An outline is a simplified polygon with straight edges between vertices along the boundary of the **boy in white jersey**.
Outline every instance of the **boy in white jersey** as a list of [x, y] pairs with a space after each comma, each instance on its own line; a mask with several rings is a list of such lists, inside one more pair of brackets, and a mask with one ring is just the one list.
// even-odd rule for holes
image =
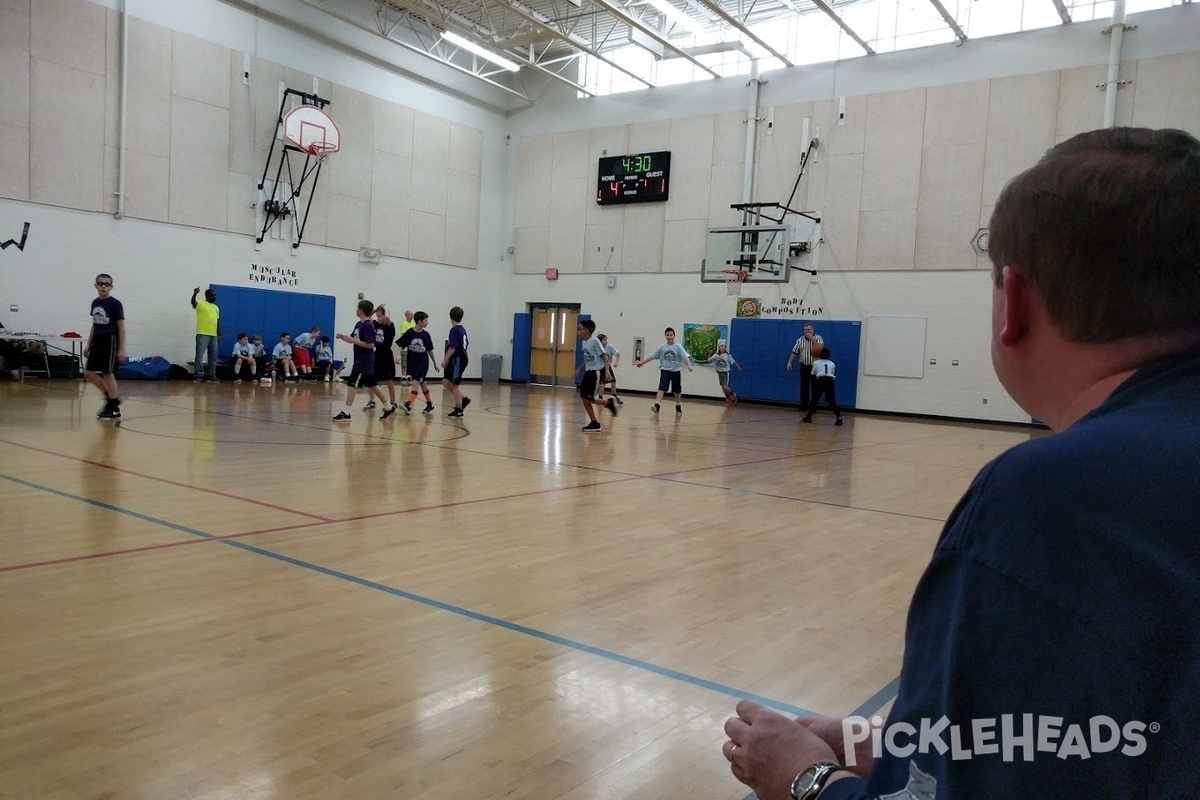
[[716, 371], [720, 387], [724, 394], [726, 404], [735, 404], [738, 398], [729, 386], [729, 378], [732, 367], [736, 367], [740, 372], [744, 371], [728, 351], [726, 342], [721, 339], [718, 343], [717, 352], [704, 361], [707, 363], [712, 363]]
[[664, 394], [669, 388], [673, 392], [676, 402], [676, 416], [682, 416], [681, 400], [682, 396], [681, 379], [681, 367], [686, 366], [689, 372], [693, 371], [690, 358], [683, 346], [675, 342], [675, 330], [669, 327], [664, 330], [666, 340], [664, 344], [660, 345], [653, 353], [635, 364], [639, 368], [653, 360], [658, 359], [660, 363], [660, 380], [655, 402], [652, 407], [653, 413], [658, 414]]
[[280, 341], [275, 347], [272, 355], [276, 365], [276, 371], [281, 382], [289, 378], [298, 382], [299, 376], [293, 358], [293, 353], [288, 332], [281, 332]]
[[598, 338], [606, 353], [609, 359], [609, 369], [605, 374], [605, 378], [602, 386], [602, 390], [608, 390], [618, 405], [623, 405], [623, 401], [620, 398], [617, 391], [617, 384], [615, 378], [615, 370], [620, 361], [620, 351], [608, 342], [608, 337], [604, 334], [599, 334]]
[[801, 420], [806, 423], [812, 423], [812, 416], [822, 395], [827, 397], [830, 406], [835, 415], [835, 425], [840, 426], [844, 424], [836, 402], [835, 387], [835, 364], [831, 360], [831, 351], [827, 348], [822, 348], [819, 354], [819, 358], [813, 362], [811, 369], [813, 380], [813, 390], [807, 415]]
[[580, 395], [590, 422], [581, 429], [586, 433], [600, 432], [602, 427], [596, 416], [595, 407], [605, 407], [616, 417], [617, 409], [615, 398], [610, 397], [606, 402], [601, 399], [604, 377], [611, 369], [609, 357], [599, 339], [592, 337], [596, 326], [592, 320], [582, 320], [578, 322], [577, 333], [583, 341], [582, 352], [584, 361], [576, 373], [583, 371], [583, 379], [580, 385]]
[[234, 357], [233, 368], [233, 375], [237, 383], [242, 383], [241, 372], [243, 366], [249, 366], [252, 381], [256, 378], [257, 366], [253, 355], [254, 349], [250, 343], [248, 333], [239, 333], [232, 352]]

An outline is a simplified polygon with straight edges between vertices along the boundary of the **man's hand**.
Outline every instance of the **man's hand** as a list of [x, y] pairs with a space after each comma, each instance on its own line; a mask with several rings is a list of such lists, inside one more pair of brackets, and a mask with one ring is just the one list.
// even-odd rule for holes
[[[824, 741], [834, 752], [836, 762], [846, 765], [848, 761], [844, 740], [843, 720], [835, 717], [815, 716], [796, 718], [797, 722]], [[871, 738], [857, 743], [854, 748], [855, 753], [854, 766], [847, 766], [848, 770], [861, 778], [866, 779], [870, 773], [874, 759]]]
[[730, 740], [723, 745], [723, 753], [730, 762], [733, 776], [754, 790], [759, 800], [791, 800], [791, 783], [799, 773], [811, 765], [823, 761], [841, 761], [832, 747], [808, 726], [777, 713], [755, 702], [743, 700], [736, 707], [737, 716], [726, 721], [724, 729]]

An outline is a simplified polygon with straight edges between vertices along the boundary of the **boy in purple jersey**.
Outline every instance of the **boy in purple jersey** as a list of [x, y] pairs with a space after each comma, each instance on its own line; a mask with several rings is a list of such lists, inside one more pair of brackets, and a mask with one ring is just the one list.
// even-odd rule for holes
[[443, 362], [443, 387], [454, 394], [455, 408], [446, 416], [453, 417], [463, 417], [465, 409], [470, 403], [472, 399], [463, 395], [459, 386], [468, 361], [468, 339], [465, 327], [461, 324], [464, 314], [462, 307], [455, 306], [450, 311], [450, 317], [453, 324], [449, 334], [449, 343]]
[[[350, 422], [355, 395], [358, 388], [365, 388], [381, 403], [387, 403], [386, 399], [378, 387], [374, 372], [375, 347], [376, 331], [371, 319], [375, 305], [369, 300], [360, 300], [357, 306], [356, 313], [359, 320], [352, 335], [337, 334], [338, 340], [351, 344], [354, 348], [352, 372], [347, 379], [347, 394], [344, 409], [331, 419], [335, 422]], [[395, 404], [387, 404], [380, 418], [385, 419], [397, 410]]]
[[98, 296], [91, 303], [91, 316], [93, 321], [87, 342], [82, 351], [86, 359], [85, 376], [88, 382], [95, 386], [104, 394], [106, 401], [105, 406], [96, 416], [101, 419], [117, 419], [121, 417], [120, 402], [115, 374], [116, 364], [125, 361], [125, 319], [122, 302], [111, 296], [113, 280], [110, 275], [102, 273], [95, 277], [95, 286]]
[[422, 413], [428, 414], [434, 412], [434, 406], [426, 378], [430, 367], [438, 371], [438, 363], [430, 357], [434, 347], [431, 335], [426, 330], [428, 323], [428, 313], [419, 311], [412, 315], [414, 326], [403, 333], [396, 344], [407, 354], [407, 373], [413, 385], [404, 406], [407, 412], [411, 413], [412, 403], [416, 401], [418, 388], [423, 392], [426, 403]]

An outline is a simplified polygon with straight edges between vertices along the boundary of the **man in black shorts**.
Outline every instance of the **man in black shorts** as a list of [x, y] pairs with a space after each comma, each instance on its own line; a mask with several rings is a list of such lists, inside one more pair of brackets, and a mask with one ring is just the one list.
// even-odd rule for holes
[[86, 359], [85, 378], [105, 395], [106, 404], [96, 416], [101, 419], [117, 419], [121, 418], [120, 403], [115, 372], [117, 364], [125, 361], [125, 320], [122, 303], [111, 295], [113, 280], [110, 275], [102, 273], [95, 277], [95, 287], [99, 296], [92, 301], [91, 307], [92, 327], [82, 353]]

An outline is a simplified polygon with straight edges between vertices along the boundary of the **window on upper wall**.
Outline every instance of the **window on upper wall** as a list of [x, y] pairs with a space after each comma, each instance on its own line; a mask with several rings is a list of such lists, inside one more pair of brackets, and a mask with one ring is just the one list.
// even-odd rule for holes
[[[833, 0], [832, 5], [841, 19], [876, 52], [883, 53], [954, 42], [956, 35], [930, 0]], [[797, 65], [836, 61], [865, 55], [862, 47], [826, 14], [815, 8], [809, 11], [751, 18], [745, 27]], [[942, 4], [970, 40], [1063, 24], [1053, 0], [942, 0]], [[780, 63], [750, 38], [710, 16], [704, 17], [694, 4], [686, 6], [693, 19], [705, 22], [700, 32], [670, 38], [679, 48], [701, 48], [706, 52], [694, 58], [721, 76], [749, 75], [753, 57], [760, 56], [762, 69], [775, 69]], [[604, 51], [605, 57], [639, 75], [657, 87], [711, 79], [713, 75], [684, 56], [658, 59], [642, 48], [632, 44]], [[581, 83], [595, 94], [602, 95], [644, 89], [645, 84], [593, 56], [582, 56]], [[1111, 18], [1115, 0], [1062, 0], [1075, 23]], [[1183, 5], [1187, 0], [1126, 0], [1129, 14]], [[800, 8], [812, 4], [799, 0]]]

